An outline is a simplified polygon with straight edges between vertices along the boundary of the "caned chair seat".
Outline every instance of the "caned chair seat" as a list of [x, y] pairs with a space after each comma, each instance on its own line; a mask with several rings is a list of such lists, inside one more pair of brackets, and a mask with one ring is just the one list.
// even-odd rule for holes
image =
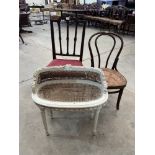
[[78, 60], [66, 59], [55, 59], [53, 60], [47, 65], [48, 67], [53, 66], [63, 66], [68, 64], [74, 66], [83, 66], [82, 62]]
[[116, 89], [121, 87], [125, 87], [127, 83], [127, 81], [125, 77], [119, 72], [118, 71], [107, 68], [103, 68], [103, 70], [107, 83], [109, 89], [116, 88]]

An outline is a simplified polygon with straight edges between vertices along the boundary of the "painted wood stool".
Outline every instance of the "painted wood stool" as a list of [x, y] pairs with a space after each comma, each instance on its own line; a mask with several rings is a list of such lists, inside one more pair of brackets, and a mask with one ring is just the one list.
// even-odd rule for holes
[[57, 66], [53, 67], [46, 67], [36, 71], [34, 75], [34, 82], [32, 86], [32, 98], [35, 104], [40, 108], [41, 112], [42, 119], [46, 133], [46, 135], [49, 135], [48, 129], [47, 127], [45, 111], [46, 109], [50, 109], [51, 113], [51, 115], [53, 110], [57, 110], [64, 111], [62, 110], [75, 111], [83, 111], [87, 112], [88, 110], [92, 111], [92, 115], [95, 111], [94, 123], [93, 134], [95, 135], [96, 134], [96, 130], [100, 109], [105, 105], [108, 98], [107, 86], [104, 75], [100, 69], [90, 67], [90, 68], [75, 66]]

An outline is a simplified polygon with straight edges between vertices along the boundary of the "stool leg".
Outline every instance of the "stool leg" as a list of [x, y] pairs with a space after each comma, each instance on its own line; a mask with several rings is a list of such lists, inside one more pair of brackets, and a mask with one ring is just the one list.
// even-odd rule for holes
[[93, 133], [94, 137], [96, 135], [96, 131], [98, 120], [99, 115], [101, 108], [101, 106], [97, 108], [95, 115], [94, 124]]
[[50, 111], [51, 119], [53, 119], [53, 110], [51, 108]]
[[91, 111], [91, 119], [95, 118], [94, 117], [94, 111]]
[[49, 136], [47, 125], [46, 119], [45, 108], [42, 108], [41, 106], [40, 111], [41, 109], [41, 115], [44, 127], [45, 131], [47, 136]]

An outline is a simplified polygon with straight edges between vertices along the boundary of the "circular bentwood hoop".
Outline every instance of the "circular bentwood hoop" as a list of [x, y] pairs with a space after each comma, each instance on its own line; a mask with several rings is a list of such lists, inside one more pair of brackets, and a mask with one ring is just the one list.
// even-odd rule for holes
[[48, 67], [37, 70], [35, 74], [34, 75], [34, 82], [32, 86], [32, 98], [34, 102], [40, 108], [41, 112], [42, 119], [46, 133], [48, 136], [49, 134], [46, 121], [45, 109], [50, 109], [52, 118], [53, 116], [53, 110], [66, 111], [64, 110], [73, 111], [88, 111], [88, 110], [92, 111], [92, 117], [95, 111], [94, 124], [93, 132], [94, 136], [96, 133], [96, 129], [100, 110], [105, 105], [108, 98], [107, 86], [104, 75], [100, 69], [89, 67], [91, 68], [81, 67], [75, 67], [67, 65], [68, 66], [62, 66]]

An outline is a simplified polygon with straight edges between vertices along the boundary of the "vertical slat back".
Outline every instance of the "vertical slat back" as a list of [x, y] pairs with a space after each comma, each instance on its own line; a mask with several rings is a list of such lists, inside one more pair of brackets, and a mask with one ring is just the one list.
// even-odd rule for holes
[[58, 25], [59, 37], [60, 50], [60, 54], [62, 54], [62, 44], [61, 39], [62, 41], [61, 34], [61, 28], [60, 21], [57, 22]]
[[78, 22], [76, 20], [75, 30], [74, 43], [73, 55], [75, 55], [76, 44], [77, 40], [77, 34]]
[[[59, 20], [51, 18], [50, 23], [51, 33], [52, 49], [53, 55], [53, 59], [56, 59], [56, 56], [66, 56], [79, 57], [79, 60], [82, 61], [84, 46], [85, 32], [86, 26], [86, 22], [84, 21], [79, 22], [77, 19], [74, 23], [72, 23], [73, 28], [75, 25], [74, 34], [75, 35], [70, 34], [72, 35], [68, 34], [70, 33], [70, 27], [69, 29], [70, 23], [70, 21], [68, 17], [65, 21], [67, 23], [62, 25], [67, 27], [65, 27], [66, 33], [66, 41], [62, 40], [65, 39], [61, 36], [63, 36], [62, 32], [61, 28], [62, 29], [61, 19]], [[56, 43], [57, 37], [54, 36], [58, 36], [58, 40], [60, 47], [60, 51], [57, 51], [56, 49], [57, 45]], [[72, 36], [73, 40], [72, 39], [71, 42], [73, 41], [73, 44], [72, 49], [69, 45], [70, 44], [70, 38], [68, 38]], [[55, 28], [54, 22], [57, 23], [58, 29], [58, 35], [56, 35], [57, 32]], [[82, 33], [78, 31], [80, 24], [81, 22], [82, 28]], [[77, 42], [79, 42], [79, 47], [77, 47]], [[81, 33], [82, 37], [78, 37]], [[76, 48], [79, 49], [77, 52]], [[79, 38], [79, 41], [77, 41], [78, 39], [76, 38]], [[66, 52], [63, 50], [67, 50]]]
[[52, 47], [53, 55], [53, 59], [56, 59], [56, 53], [55, 46], [55, 42], [54, 31], [54, 27], [53, 22], [54, 21], [50, 20], [51, 34]]
[[67, 41], [67, 56], [69, 56], [69, 20], [66, 20], [67, 26], [67, 35], [66, 39]]
[[83, 25], [83, 29], [81, 42], [80, 57], [80, 61], [82, 61], [83, 55], [84, 46], [85, 32], [86, 26], [86, 22], [82, 23], [85, 25]]

